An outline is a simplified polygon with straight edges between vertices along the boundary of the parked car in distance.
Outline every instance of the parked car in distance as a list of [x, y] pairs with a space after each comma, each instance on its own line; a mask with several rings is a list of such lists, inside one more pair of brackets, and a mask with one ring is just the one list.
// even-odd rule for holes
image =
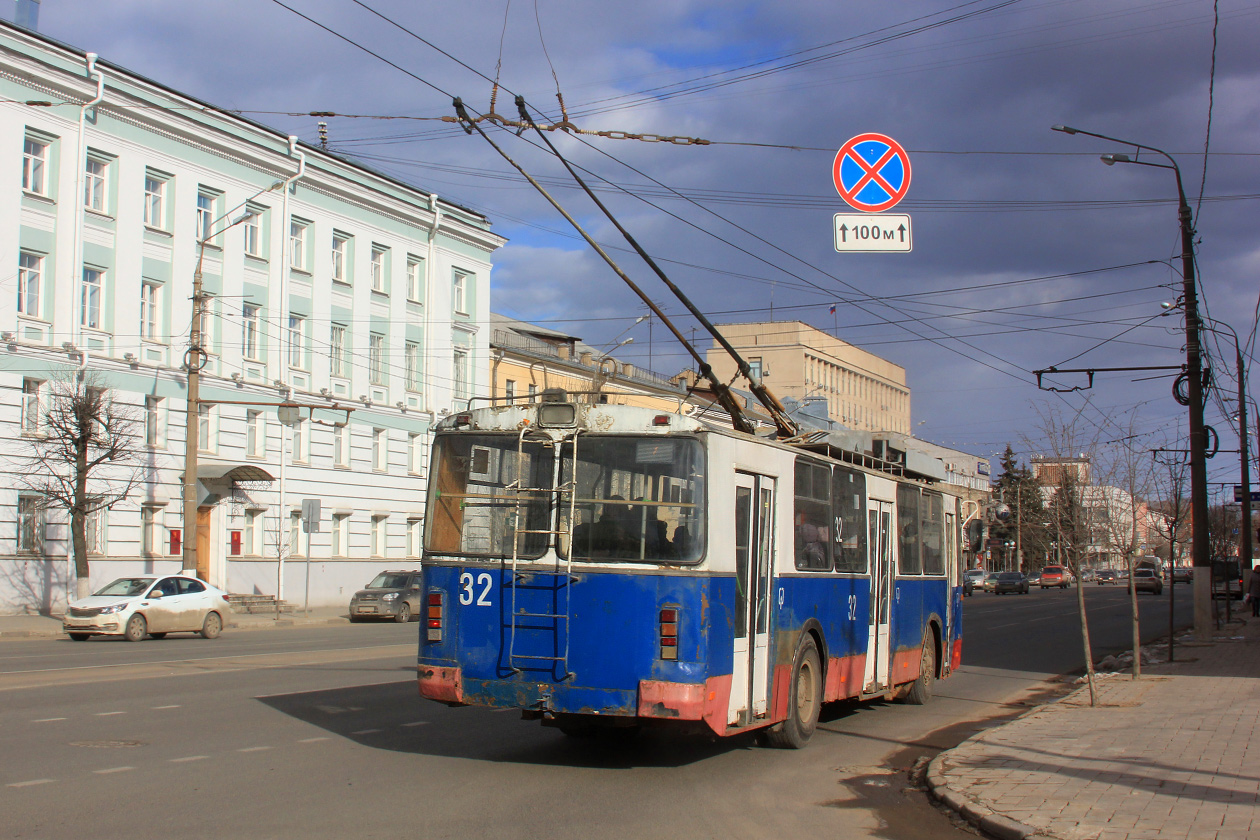
[[70, 602], [63, 618], [63, 629], [73, 641], [84, 641], [95, 635], [121, 636], [129, 641], [138, 642], [149, 636], [160, 640], [172, 632], [197, 632], [207, 639], [218, 638], [230, 607], [227, 593], [194, 577], [182, 575], [140, 575], [117, 579], [88, 597]]
[[1057, 587], [1063, 589], [1067, 588], [1072, 580], [1071, 576], [1065, 567], [1056, 565], [1043, 567], [1039, 583], [1040, 588]]
[[1097, 585], [1111, 584], [1115, 584], [1117, 580], [1115, 570], [1105, 569], [1098, 572], [1096, 578]]
[[1171, 579], [1174, 583], [1187, 582], [1193, 582], [1193, 567], [1187, 566], [1178, 566], [1171, 569]]
[[350, 622], [360, 622], [368, 619], [381, 618], [391, 619], [399, 623], [406, 623], [419, 618], [421, 607], [421, 572], [417, 570], [406, 571], [396, 570], [381, 572], [363, 589], [357, 591], [350, 600], [349, 615]]
[[1135, 592], [1151, 592], [1157, 595], [1162, 592], [1162, 580], [1154, 569], [1148, 568], [1139, 568], [1133, 571], [1133, 584]]
[[1028, 579], [1021, 572], [1002, 572], [997, 574], [993, 592], [997, 594], [1011, 593], [1018, 594], [1028, 594], [1030, 590]]
[[994, 572], [989, 574], [984, 578], [983, 587], [984, 591], [992, 592], [995, 591], [997, 579], [1000, 573]]
[[963, 572], [963, 578], [962, 587], [964, 596], [972, 595], [977, 587], [982, 587], [985, 574], [984, 570], [980, 569], [968, 569]]

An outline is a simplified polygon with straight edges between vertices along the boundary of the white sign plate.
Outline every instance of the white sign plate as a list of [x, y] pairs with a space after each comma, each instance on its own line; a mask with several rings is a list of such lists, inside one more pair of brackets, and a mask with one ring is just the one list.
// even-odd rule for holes
[[907, 214], [882, 214], [859, 213], [855, 214], [836, 214], [834, 218], [835, 250], [839, 252], [910, 252], [912, 248], [911, 219]]

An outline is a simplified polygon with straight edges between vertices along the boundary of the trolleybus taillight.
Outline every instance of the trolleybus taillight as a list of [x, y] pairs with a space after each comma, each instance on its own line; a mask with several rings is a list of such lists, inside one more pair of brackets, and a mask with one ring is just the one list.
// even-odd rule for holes
[[660, 610], [660, 658], [664, 660], [674, 660], [678, 658], [677, 651], [678, 637], [678, 610], [673, 608]]
[[439, 592], [429, 592], [427, 602], [427, 614], [426, 618], [427, 640], [431, 642], [441, 642], [443, 626], [442, 619], [443, 595]]

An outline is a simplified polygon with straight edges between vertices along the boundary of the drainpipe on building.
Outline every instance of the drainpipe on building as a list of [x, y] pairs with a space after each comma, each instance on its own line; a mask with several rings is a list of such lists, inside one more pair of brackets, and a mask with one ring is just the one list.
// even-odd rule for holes
[[[87, 155], [86, 130], [86, 112], [102, 101], [104, 94], [104, 78], [102, 73], [95, 68], [98, 54], [89, 52], [85, 56], [87, 76], [97, 82], [96, 96], [81, 105], [78, 120], [77, 164], [75, 182], [75, 219], [74, 256], [71, 267], [73, 281], [69, 288], [79, 288], [83, 278], [84, 258], [83, 242], [85, 217], [85, 172]], [[85, 371], [89, 356], [83, 333], [83, 311], [74, 312], [74, 304], [72, 299], [72, 314], [75, 339], [74, 344], [80, 354], [79, 363], [80, 376]], [[39, 12], [36, 5], [35, 16]]]
[[[442, 214], [437, 194], [429, 194], [430, 210], [433, 216], [432, 223], [428, 238], [424, 277], [424, 287], [422, 297], [424, 340], [426, 349], [434, 346], [434, 338], [431, 331], [432, 322], [431, 301], [431, 291], [436, 262], [436, 238], [442, 222]], [[435, 418], [435, 410], [432, 398], [432, 374], [430, 366], [426, 365], [424, 380], [425, 412], [429, 415], [430, 431]], [[430, 359], [435, 358], [433, 353], [425, 352], [425, 358]]]
[[[281, 231], [283, 247], [281, 261], [279, 326], [281, 334], [279, 367], [282, 397], [287, 400], [292, 393], [288, 371], [292, 337], [288, 325], [288, 286], [291, 256], [291, 242], [289, 236], [284, 235], [283, 225], [291, 225], [289, 213], [289, 198], [291, 185], [305, 173], [306, 157], [298, 147], [298, 137], [288, 136], [289, 155], [298, 161], [298, 171], [286, 180], [283, 186]], [[284, 555], [289, 548], [291, 514], [287, 506], [286, 481], [287, 464], [286, 449], [292, 439], [291, 428], [282, 424], [279, 473], [279, 509], [277, 517], [277, 565], [276, 619], [280, 618], [280, 606], [284, 593]], [[309, 574], [309, 551], [308, 547], [307, 569]]]

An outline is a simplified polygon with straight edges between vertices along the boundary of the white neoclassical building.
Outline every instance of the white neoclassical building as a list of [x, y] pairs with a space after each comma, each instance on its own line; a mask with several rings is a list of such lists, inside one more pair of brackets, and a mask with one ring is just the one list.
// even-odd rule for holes
[[[40, 408], [54, 379], [82, 367], [98, 375], [142, 416], [144, 481], [134, 494], [88, 523], [94, 586], [127, 572], [180, 570], [183, 545], [182, 482], [188, 392], [184, 361], [191, 334], [193, 277], [200, 256], [206, 302], [203, 345], [209, 357], [200, 377], [196, 564], [210, 582], [234, 592], [283, 596], [294, 603], [340, 604], [379, 570], [418, 563], [429, 428], [438, 417], [487, 387], [490, 256], [504, 242], [481, 215], [126, 71], [99, 57], [0, 22], [0, 196], [0, 353], [0, 470], [20, 470], [40, 429]], [[6, 481], [0, 484], [0, 612], [56, 610], [72, 587], [67, 520]], [[304, 534], [299, 514], [303, 500], [319, 501], [319, 532]], [[296, 425], [281, 425], [275, 405], [285, 399], [302, 405]]]

